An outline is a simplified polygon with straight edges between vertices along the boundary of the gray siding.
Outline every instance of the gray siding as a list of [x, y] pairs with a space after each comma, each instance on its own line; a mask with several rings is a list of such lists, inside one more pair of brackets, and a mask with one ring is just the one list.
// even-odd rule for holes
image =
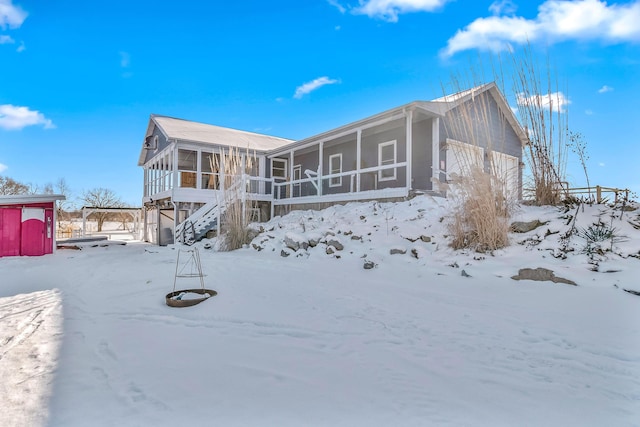
[[152, 133], [152, 138], [158, 136], [158, 142], [157, 149], [151, 150], [147, 150], [146, 155], [144, 162], [145, 163], [154, 157], [170, 144], [169, 142], [155, 124], [154, 125]]
[[[366, 168], [378, 166], [378, 148], [379, 144], [395, 140], [397, 152], [396, 162], [406, 162], [406, 119], [402, 118], [382, 125], [366, 129], [362, 133], [361, 156], [361, 168]], [[396, 169], [396, 180], [377, 182], [377, 189], [402, 187], [406, 186], [406, 167]], [[361, 178], [361, 191], [374, 190], [376, 183], [376, 173], [363, 174]]]
[[484, 92], [473, 99], [448, 112], [444, 120], [441, 120], [440, 135], [441, 159], [445, 159], [445, 148], [446, 138], [449, 138], [479, 146], [485, 149], [504, 153], [516, 157], [522, 161], [522, 143], [508, 121], [500, 111], [496, 102], [489, 92]]
[[[356, 169], [357, 153], [357, 135], [354, 131], [354, 133], [325, 143], [323, 150], [323, 175], [330, 175], [329, 164], [329, 157], [336, 154], [342, 154], [342, 172], [352, 171]], [[350, 176], [342, 176], [342, 185], [330, 187], [328, 178], [323, 180], [323, 194], [332, 194], [349, 192], [351, 180]]]
[[431, 178], [432, 174], [432, 135], [433, 119], [429, 118], [421, 118], [417, 116], [418, 121], [414, 121], [412, 125], [412, 189], [421, 190], [432, 190]]

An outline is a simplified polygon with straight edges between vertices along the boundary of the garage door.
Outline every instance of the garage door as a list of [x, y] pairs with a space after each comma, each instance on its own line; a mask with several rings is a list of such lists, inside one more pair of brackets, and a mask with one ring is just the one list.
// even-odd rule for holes
[[519, 198], [519, 162], [517, 157], [511, 156], [503, 153], [493, 152], [491, 153], [492, 165], [492, 173], [496, 175], [504, 185], [505, 198], [513, 200]]
[[456, 174], [462, 176], [469, 176], [472, 170], [478, 167], [484, 170], [484, 148], [458, 141], [447, 139], [446, 146], [447, 177], [450, 179]]

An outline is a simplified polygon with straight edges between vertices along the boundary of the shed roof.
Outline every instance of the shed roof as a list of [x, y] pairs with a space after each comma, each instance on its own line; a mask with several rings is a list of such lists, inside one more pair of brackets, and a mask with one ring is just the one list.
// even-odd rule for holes
[[66, 197], [64, 195], [56, 194], [35, 194], [31, 195], [23, 194], [18, 195], [0, 195], [0, 205], [24, 204], [27, 203], [42, 203], [53, 202], [59, 200], [66, 200]]

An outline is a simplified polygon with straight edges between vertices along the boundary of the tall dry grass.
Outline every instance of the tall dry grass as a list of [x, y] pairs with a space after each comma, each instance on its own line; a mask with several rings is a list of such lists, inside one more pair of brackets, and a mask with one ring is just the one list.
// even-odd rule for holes
[[553, 75], [548, 57], [545, 68], [540, 68], [540, 62], [534, 55], [529, 45], [519, 53], [511, 52], [510, 57], [513, 69], [512, 83], [517, 105], [520, 122], [527, 131], [529, 142], [525, 148], [525, 156], [530, 176], [530, 183], [533, 199], [537, 205], [558, 205], [566, 195], [566, 166], [568, 150], [567, 139], [568, 133], [568, 115], [565, 107], [568, 101], [566, 94], [560, 91], [557, 76]]
[[219, 163], [214, 170], [224, 171], [221, 181], [223, 185], [222, 198], [221, 202], [224, 206], [224, 211], [221, 218], [221, 234], [222, 242], [219, 248], [223, 251], [231, 251], [240, 248], [249, 241], [249, 224], [252, 220], [252, 215], [254, 203], [247, 198], [248, 177], [256, 164], [257, 159], [255, 153], [250, 153], [248, 149], [243, 152], [238, 148], [232, 147], [228, 151], [221, 153]]
[[[467, 85], [476, 88], [475, 93], [462, 87], [458, 78], [452, 80], [459, 90], [457, 95], [444, 98], [450, 102], [463, 95], [470, 95], [470, 99], [456, 107], [456, 111], [443, 120], [448, 144], [447, 149], [455, 153], [455, 164], [447, 165], [447, 181], [445, 188], [448, 197], [453, 203], [453, 211], [447, 226], [452, 237], [451, 246], [456, 249], [469, 248], [482, 252], [491, 251], [507, 246], [509, 242], [508, 236], [510, 217], [517, 203], [518, 195], [508, 192], [508, 171], [502, 170], [492, 153], [504, 151], [507, 135], [508, 120], [496, 107], [495, 97], [488, 91], [483, 91], [485, 85]], [[458, 173], [450, 173], [456, 165]]]

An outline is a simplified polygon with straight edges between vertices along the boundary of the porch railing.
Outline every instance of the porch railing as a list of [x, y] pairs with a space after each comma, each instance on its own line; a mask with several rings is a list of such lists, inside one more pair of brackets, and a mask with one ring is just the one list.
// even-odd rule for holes
[[[349, 193], [358, 193], [366, 191], [373, 191], [390, 188], [397, 188], [401, 189], [406, 187], [406, 182], [398, 178], [398, 171], [407, 169], [407, 162], [378, 166], [324, 175], [311, 172], [306, 174], [307, 178], [292, 180], [274, 178], [273, 183], [273, 201], [295, 199], [300, 197], [333, 195]], [[379, 180], [380, 171], [395, 170], [395, 180]], [[338, 178], [343, 178], [339, 184], [331, 187], [331, 181]], [[310, 184], [305, 187], [306, 191], [302, 191], [305, 184]]]

